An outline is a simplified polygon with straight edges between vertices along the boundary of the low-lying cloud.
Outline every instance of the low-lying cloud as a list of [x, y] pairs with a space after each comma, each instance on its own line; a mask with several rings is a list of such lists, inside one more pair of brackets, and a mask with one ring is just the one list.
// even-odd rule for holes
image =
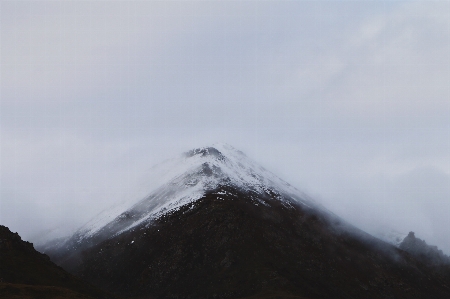
[[188, 149], [221, 141], [230, 143], [293, 184], [315, 196], [334, 212], [368, 230], [387, 226], [403, 232], [414, 230], [417, 236], [450, 252], [449, 225], [446, 215], [450, 210], [450, 89], [450, 2], [189, 2], [110, 2], [88, 1], [51, 2], [3, 1], [1, 7], [1, 181], [0, 222], [28, 238], [57, 226], [67, 232], [82, 224], [106, 207], [131, 195], [138, 181], [152, 165]]

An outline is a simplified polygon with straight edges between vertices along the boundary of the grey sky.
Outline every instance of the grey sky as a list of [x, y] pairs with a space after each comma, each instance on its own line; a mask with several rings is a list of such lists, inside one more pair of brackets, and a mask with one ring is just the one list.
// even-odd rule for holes
[[58, 226], [68, 231], [82, 224], [110, 204], [127, 198], [149, 168], [154, 164], [188, 149], [220, 141], [228, 142], [300, 189], [305, 190], [339, 215], [366, 229], [387, 226], [406, 233], [410, 230], [450, 254], [450, 55], [450, 2], [314, 1], [287, 2], [225, 1], [136, 2], [126, 1], [1, 1], [1, 29], [1, 183], [0, 222], [30, 239], [40, 231]]

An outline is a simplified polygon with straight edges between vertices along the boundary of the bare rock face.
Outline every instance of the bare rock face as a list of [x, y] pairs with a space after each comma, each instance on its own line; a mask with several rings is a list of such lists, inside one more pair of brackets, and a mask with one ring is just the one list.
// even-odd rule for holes
[[429, 245], [423, 240], [416, 238], [414, 232], [410, 232], [406, 238], [401, 242], [399, 248], [404, 250], [411, 254], [423, 262], [427, 264], [435, 266], [444, 265], [450, 265], [450, 257], [446, 256], [437, 246]]

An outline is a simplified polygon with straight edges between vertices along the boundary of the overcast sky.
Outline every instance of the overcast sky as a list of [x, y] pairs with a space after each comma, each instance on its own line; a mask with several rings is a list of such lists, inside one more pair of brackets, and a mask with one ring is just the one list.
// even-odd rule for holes
[[417, 236], [450, 252], [450, 2], [350, 1], [301, 1], [295, 2], [217, 1], [138, 1], [0, 1], [1, 81], [1, 181], [0, 222], [32, 241], [44, 230], [60, 227], [65, 232], [75, 229], [105, 208], [130, 196], [145, 172], [155, 164], [189, 149], [218, 142], [229, 143], [298, 188], [307, 192], [337, 214], [367, 230], [391, 228], [403, 233], [415, 231]]

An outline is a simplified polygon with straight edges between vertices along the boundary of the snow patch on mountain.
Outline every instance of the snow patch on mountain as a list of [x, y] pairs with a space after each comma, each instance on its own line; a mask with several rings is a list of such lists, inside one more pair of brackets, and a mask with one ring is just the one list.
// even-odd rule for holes
[[291, 205], [291, 201], [303, 204], [307, 207], [318, 206], [312, 199], [253, 161], [240, 151], [227, 144], [214, 144], [213, 146], [200, 148], [189, 151], [177, 158], [165, 161], [152, 169], [147, 190], [151, 189], [150, 185], [159, 187], [153, 190], [145, 196], [127, 201], [113, 207], [98, 215], [79, 230], [78, 234], [82, 239], [103, 232], [118, 234], [128, 230], [140, 224], [151, 220], [199, 199], [209, 190], [213, 190], [220, 186], [230, 186], [237, 187], [245, 191], [272, 195], [287, 205]]

